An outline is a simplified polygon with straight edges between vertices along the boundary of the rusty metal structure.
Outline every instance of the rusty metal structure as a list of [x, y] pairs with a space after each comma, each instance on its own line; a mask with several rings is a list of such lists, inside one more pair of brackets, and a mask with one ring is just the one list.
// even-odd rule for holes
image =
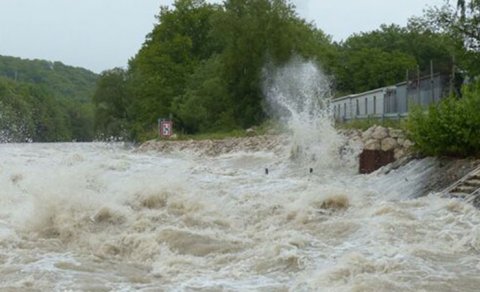
[[384, 166], [395, 161], [394, 154], [393, 150], [388, 151], [376, 150], [363, 150], [360, 156], [359, 171], [362, 174], [366, 174], [371, 173], [383, 166]]

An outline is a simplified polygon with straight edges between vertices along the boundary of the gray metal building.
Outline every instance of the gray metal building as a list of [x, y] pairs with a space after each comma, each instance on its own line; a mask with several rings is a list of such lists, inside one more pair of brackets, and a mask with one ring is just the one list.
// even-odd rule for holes
[[377, 118], [398, 118], [408, 116], [409, 107], [415, 104], [425, 106], [438, 101], [442, 98], [448, 95], [449, 83], [448, 77], [438, 74], [431, 76], [427, 76], [411, 81], [402, 82], [392, 86], [380, 88], [361, 93], [349, 95], [333, 99], [331, 103], [335, 118], [340, 121], [344, 121], [354, 119]]

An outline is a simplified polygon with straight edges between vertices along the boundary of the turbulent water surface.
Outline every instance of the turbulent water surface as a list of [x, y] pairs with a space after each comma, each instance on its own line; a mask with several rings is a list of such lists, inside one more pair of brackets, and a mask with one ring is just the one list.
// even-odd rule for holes
[[[331, 169], [315, 169], [311, 175], [306, 165], [290, 162], [288, 150], [284, 155], [260, 151], [251, 153], [237, 152], [216, 157], [200, 157], [183, 152], [175, 154], [137, 153], [119, 145], [97, 144], [8, 144], [0, 146], [0, 264], [0, 289], [17, 288], [21, 290], [106, 290], [127, 291], [139, 289], [146, 291], [169, 290], [222, 291], [254, 290], [259, 291], [312, 291], [316, 290], [361, 291], [382, 290], [475, 291], [480, 285], [480, 247], [479, 212], [469, 205], [432, 195], [416, 199], [409, 199], [415, 192], [415, 186], [429, 165], [428, 161], [414, 162], [400, 170], [389, 174], [355, 175], [348, 165]], [[269, 175], [265, 175], [264, 167], [269, 167]]]
[[[80, 143], [54, 144], [0, 144], [0, 290], [41, 291], [330, 291], [477, 291], [480, 286], [480, 212], [470, 205], [433, 194], [418, 198], [421, 182], [432, 167], [431, 160], [415, 161], [400, 169], [386, 174], [356, 175], [358, 149], [335, 132], [328, 117], [328, 109], [323, 102], [304, 102], [313, 95], [318, 96], [325, 92], [309, 85], [321, 86], [309, 77], [324, 78], [312, 64], [294, 65], [271, 73], [265, 93], [279, 112], [286, 115], [292, 134], [279, 148], [265, 148], [262, 144], [249, 146], [249, 152], [241, 148], [219, 155], [206, 155], [194, 148], [168, 153], [135, 151], [120, 144]], [[297, 76], [298, 80], [290, 84], [287, 75]]]

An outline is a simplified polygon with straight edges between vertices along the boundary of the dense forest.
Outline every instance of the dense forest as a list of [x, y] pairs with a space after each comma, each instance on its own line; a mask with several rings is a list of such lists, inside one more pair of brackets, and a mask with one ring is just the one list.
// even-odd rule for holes
[[0, 142], [16, 142], [31, 141], [40, 142], [63, 141], [90, 141], [94, 138], [93, 125], [93, 118], [94, 110], [91, 98], [95, 90], [97, 75], [85, 69], [67, 66], [59, 62], [51, 62], [40, 60], [24, 60], [19, 58], [0, 56]]
[[[171, 8], [162, 7], [158, 16], [158, 22], [138, 53], [130, 60], [127, 70], [117, 68], [102, 73], [94, 97], [96, 130], [109, 136], [127, 135], [131, 138], [141, 140], [154, 136], [156, 122], [159, 117], [173, 117], [177, 130], [188, 133], [215, 132], [246, 128], [260, 123], [266, 119], [262, 93], [262, 71], [266, 65], [281, 65], [294, 56], [315, 61], [334, 81], [335, 93], [339, 95], [368, 90], [404, 81], [409, 71], [413, 76], [429, 73], [431, 61], [436, 72], [450, 74], [454, 71], [475, 76], [479, 72], [474, 59], [478, 57], [478, 51], [474, 51], [466, 40], [466, 29], [474, 17], [478, 17], [478, 1], [459, 1], [460, 7], [448, 6], [427, 10], [423, 16], [411, 19], [406, 27], [395, 25], [383, 25], [374, 31], [355, 34], [340, 42], [334, 42], [326, 33], [298, 16], [293, 5], [283, 0], [228, 0], [221, 4], [210, 4], [200, 0], [177, 0]], [[461, 18], [457, 14], [460, 9], [465, 12]]]

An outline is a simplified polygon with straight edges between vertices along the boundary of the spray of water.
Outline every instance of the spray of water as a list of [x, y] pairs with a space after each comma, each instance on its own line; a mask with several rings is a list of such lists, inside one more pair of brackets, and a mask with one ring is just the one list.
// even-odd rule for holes
[[[329, 106], [332, 95], [331, 79], [312, 61], [305, 61], [298, 57], [294, 57], [291, 61], [281, 67], [267, 66], [264, 70], [264, 94], [267, 100], [267, 110], [274, 118], [282, 123], [286, 124], [292, 135], [292, 145], [290, 158], [297, 162], [323, 168], [334, 168], [344, 164], [348, 160], [347, 166], [351, 167], [355, 157], [353, 149], [345, 149], [345, 137], [339, 134], [334, 127], [333, 113]], [[347, 152], [353, 155], [342, 155]]]

